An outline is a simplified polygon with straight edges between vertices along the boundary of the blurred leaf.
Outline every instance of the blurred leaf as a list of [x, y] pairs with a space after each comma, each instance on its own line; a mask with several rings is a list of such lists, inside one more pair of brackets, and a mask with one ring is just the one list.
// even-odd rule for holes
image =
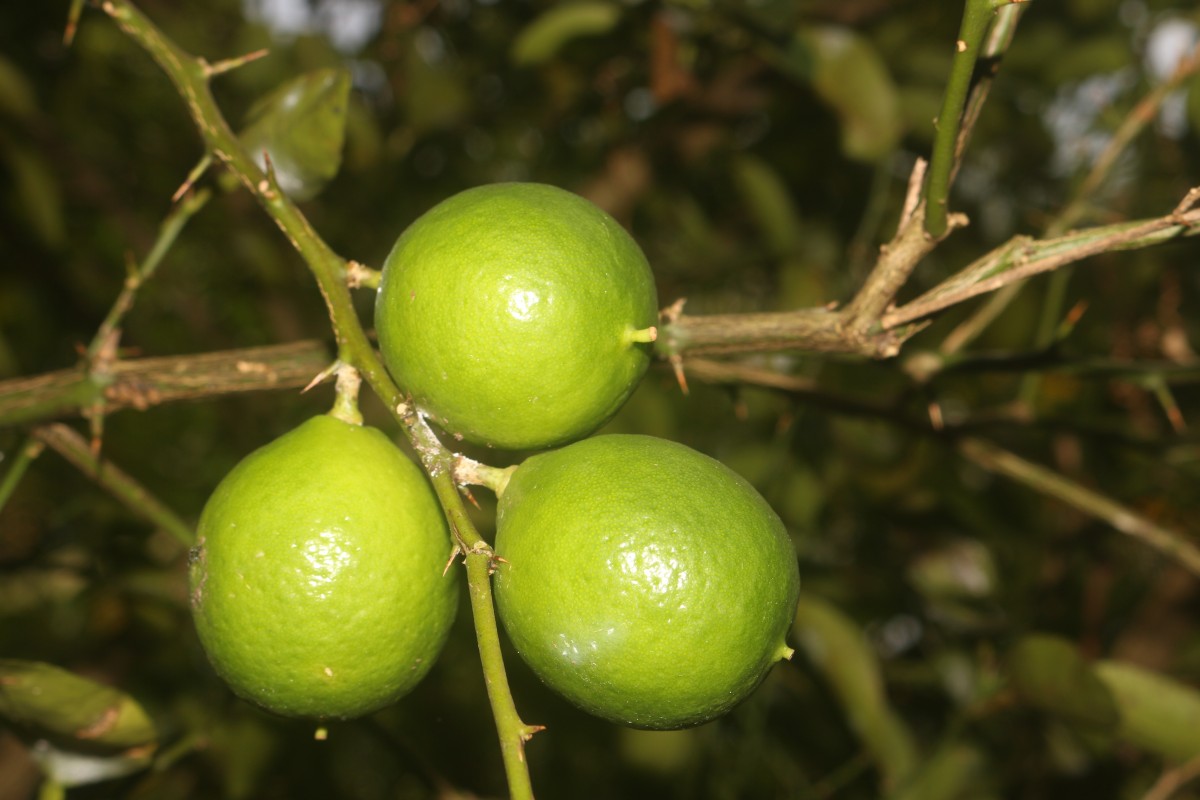
[[268, 154], [281, 188], [295, 200], [306, 200], [316, 196], [337, 173], [341, 163], [350, 86], [350, 73], [344, 69], [323, 69], [307, 73], [285, 84], [253, 107], [248, 116], [250, 122], [240, 137], [249, 154], [265, 169], [264, 150]]
[[1189, 124], [1191, 129], [1190, 133], [1193, 138], [1200, 137], [1200, 74], [1192, 79], [1188, 85], [1187, 92], [1187, 115]]
[[452, 127], [472, 111], [472, 97], [463, 82], [461, 71], [442, 62], [431, 64], [421, 55], [418, 47], [411, 46], [405, 64], [407, 88], [404, 98], [405, 122], [419, 135], [428, 131]]
[[24, 219], [42, 244], [52, 249], [57, 249], [62, 246], [66, 239], [63, 205], [58, 179], [54, 172], [38, 153], [5, 140], [0, 140], [0, 157], [7, 163], [12, 175], [12, 187], [9, 201], [15, 208], [16, 213]]
[[152, 749], [158, 737], [152, 722], [138, 703], [123, 692], [81, 677], [50, 664], [32, 661], [0, 659], [0, 714], [30, 737], [53, 740], [58, 746], [93, 753], [110, 754], [133, 749]]
[[1115, 73], [1127, 67], [1130, 61], [1131, 39], [1122, 32], [1105, 37], [1096, 37], [1073, 42], [1067, 47], [1060, 49], [1045, 67], [1047, 81], [1052, 84], [1058, 84], [1088, 79], [1107, 73]]
[[903, 120], [897, 88], [881, 56], [869, 41], [851, 29], [838, 26], [814, 26], [798, 29], [787, 49], [769, 51], [769, 55], [778, 68], [794, 78], [810, 84], [819, 97], [834, 109], [841, 124], [841, 147], [845, 155], [855, 160], [874, 161], [893, 152], [903, 133]]
[[1099, 661], [1094, 666], [1095, 673], [1115, 698], [1120, 719], [1117, 736], [1126, 741], [1176, 762], [1186, 761], [1200, 754], [1200, 691], [1152, 671], [1118, 661]]
[[986, 763], [984, 755], [974, 746], [960, 742], [954, 742], [943, 746], [929, 759], [922, 764], [909, 782], [898, 792], [890, 796], [889, 800], [954, 800], [967, 797], [976, 798], [989, 796], [979, 790], [979, 785]]
[[610, 31], [620, 19], [621, 9], [616, 3], [596, 2], [579, 2], [554, 7], [540, 15], [523, 29], [512, 44], [511, 57], [514, 63], [521, 66], [529, 66], [542, 63], [552, 58], [568, 43], [579, 37], [601, 35]]
[[1010, 651], [1007, 658], [1008, 674], [1015, 689], [1030, 704], [1042, 710], [1091, 727], [1114, 728], [1118, 721], [1118, 711], [1112, 695], [1074, 645], [1058, 637], [1042, 634], [1034, 634], [1022, 638]]
[[859, 737], [882, 773], [884, 788], [901, 786], [913, 770], [916, 760], [916, 750], [910, 731], [888, 704], [878, 661], [861, 630], [853, 621], [832, 606], [812, 594], [802, 593], [793, 629], [796, 640], [813, 666], [823, 674], [834, 690], [851, 728]]
[[4, 578], [0, 583], [0, 615], [9, 616], [24, 613], [44, 605], [68, 600], [76, 595], [87, 585], [87, 581], [76, 569], [52, 567], [32, 567], [5, 573]]
[[908, 578], [927, 599], [950, 598], [981, 598], [990, 596], [994, 591], [996, 583], [996, 569], [989, 549], [980, 542], [972, 539], [963, 539], [948, 543], [917, 558], [908, 566]]
[[623, 760], [648, 771], [668, 775], [693, 767], [701, 751], [701, 741], [696, 728], [671, 731], [655, 731], [624, 728], [620, 730], [619, 747]]
[[37, 109], [35, 92], [27, 79], [11, 61], [4, 57], [0, 57], [0, 114], [5, 114], [21, 119], [26, 119], [34, 115]]
[[731, 170], [734, 183], [751, 216], [766, 240], [773, 254], [779, 256], [795, 253], [800, 247], [802, 226], [799, 213], [786, 185], [779, 172], [762, 159], [749, 155], [741, 155], [733, 161]]
[[46, 663], [18, 660], [0, 660], [0, 714], [30, 746], [30, 753], [41, 769], [53, 782], [63, 786], [79, 786], [118, 777], [147, 768], [157, 746], [157, 733], [152, 722], [138, 703], [126, 694]]

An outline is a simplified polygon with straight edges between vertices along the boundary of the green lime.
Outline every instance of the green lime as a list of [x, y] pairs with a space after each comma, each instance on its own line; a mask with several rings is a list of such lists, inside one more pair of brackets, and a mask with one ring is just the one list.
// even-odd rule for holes
[[213, 666], [237, 694], [281, 715], [350, 719], [397, 701], [420, 681], [439, 654], [457, 609], [457, 578], [442, 573], [452, 546], [436, 497], [421, 471], [379, 431], [320, 415], [247, 456], [222, 480], [203, 510], [191, 562], [191, 603], [197, 631]]
[[792, 654], [784, 639], [794, 617], [800, 586], [794, 549], [780, 519], [749, 483], [720, 463], [676, 442], [640, 435], [606, 435], [529, 458], [516, 469], [501, 495], [497, 517], [495, 593], [500, 617], [519, 654], [545, 684], [585, 710], [615, 722], [643, 728], [668, 729], [700, 724], [728, 711], [756, 687], [775, 662]]
[[652, 273], [638, 245], [614, 219], [585, 199], [556, 187], [531, 183], [502, 183], [466, 190], [432, 208], [405, 231], [385, 262], [375, 320], [384, 361], [401, 387], [412, 394], [418, 407], [449, 433], [483, 444], [510, 449], [535, 449], [575, 440], [593, 432], [617, 412], [646, 370], [658, 307]]

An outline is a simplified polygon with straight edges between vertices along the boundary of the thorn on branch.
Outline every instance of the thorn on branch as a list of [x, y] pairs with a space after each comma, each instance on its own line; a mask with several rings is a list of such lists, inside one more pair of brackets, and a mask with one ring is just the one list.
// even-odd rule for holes
[[681, 355], [677, 354], [672, 354], [668, 360], [672, 367], [676, 379], [681, 391], [685, 396], [689, 394], [688, 386], [683, 364], [683, 359]]
[[238, 57], [222, 60], [211, 64], [203, 59], [199, 59], [206, 78], [210, 79], [218, 75], [228, 72], [269, 55], [269, 49], [264, 48]]
[[67, 23], [64, 32], [63, 42], [65, 47], [71, 47], [77, 30], [83, 7], [83, 0], [72, 0], [68, 15]]
[[189, 172], [184, 181], [172, 196], [172, 202], [177, 203], [195, 184], [211, 164], [212, 160], [212, 155], [206, 153], [193, 169]]
[[1200, 200], [1200, 187], [1193, 187], [1185, 195], [1174, 209], [1171, 216], [1177, 220], [1178, 224], [1184, 225], [1195, 224], [1183, 219], [1184, 215], [1195, 207]]
[[304, 386], [300, 393], [305, 394], [316, 386], [324, 382], [338, 371], [342, 364], [341, 359], [334, 361], [310, 380], [308, 384]]

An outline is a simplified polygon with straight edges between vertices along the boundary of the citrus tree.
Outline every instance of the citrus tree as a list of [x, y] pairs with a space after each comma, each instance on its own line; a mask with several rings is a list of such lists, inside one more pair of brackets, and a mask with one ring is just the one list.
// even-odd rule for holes
[[199, 9], [145, 1], [9, 7], [0, 55], [5, 268], [0, 274], [0, 796], [9, 797], [595, 797], [1185, 797], [1200, 768], [1200, 652], [1196, 630], [1200, 465], [1194, 432], [1200, 203], [1200, 20], [1186, 4], [1143, 0], [965, 0], [961, 7], [882, 0], [736, 3], [222, 2]]

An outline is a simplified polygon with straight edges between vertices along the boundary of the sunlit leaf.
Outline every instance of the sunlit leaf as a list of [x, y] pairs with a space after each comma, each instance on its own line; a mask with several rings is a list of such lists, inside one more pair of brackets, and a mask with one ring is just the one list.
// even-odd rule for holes
[[1117, 736], [1128, 742], [1174, 761], [1182, 762], [1200, 754], [1200, 691], [1152, 671], [1118, 661], [1099, 661], [1094, 666], [1095, 673], [1115, 698], [1120, 720]]
[[1070, 642], [1051, 635], [1035, 634], [1023, 638], [1008, 652], [1007, 663], [1008, 674], [1013, 686], [1026, 702], [1044, 711], [1090, 727], [1113, 728], [1118, 722], [1117, 708], [1112, 694], [1096, 675], [1091, 666]]
[[249, 115], [250, 122], [240, 135], [242, 143], [262, 168], [266, 169], [265, 150], [281, 188], [295, 200], [314, 198], [337, 173], [341, 163], [350, 86], [350, 73], [343, 69], [322, 69], [305, 74], [287, 83], [255, 105]]
[[610, 31], [620, 19], [621, 9], [616, 3], [596, 2], [580, 2], [553, 7], [542, 14], [522, 30], [513, 43], [511, 53], [514, 63], [525, 66], [540, 64], [555, 56], [561, 48], [573, 40], [581, 37], [601, 35]]
[[809, 593], [802, 593], [793, 629], [796, 640], [809, 660], [826, 678], [834, 689], [851, 729], [858, 735], [883, 774], [885, 787], [900, 786], [911, 772], [916, 760], [915, 746], [910, 732], [888, 703], [877, 658], [869, 646], [862, 631], [853, 621], [829, 604]]

